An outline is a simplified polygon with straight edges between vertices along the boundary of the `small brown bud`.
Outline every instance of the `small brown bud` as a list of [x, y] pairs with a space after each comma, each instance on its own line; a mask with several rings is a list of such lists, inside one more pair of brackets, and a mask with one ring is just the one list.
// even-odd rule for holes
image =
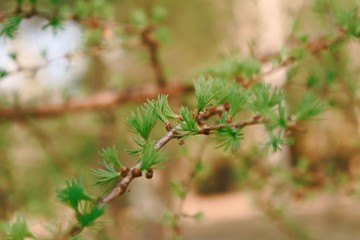
[[225, 112], [226, 111], [230, 109], [230, 103], [228, 102], [227, 101], [224, 105]]
[[146, 173], [145, 177], [148, 179], [151, 179], [153, 176], [153, 170], [151, 169], [149, 169]]
[[142, 176], [142, 172], [137, 168], [133, 168], [135, 169], [132, 169], [132, 176], [134, 177], [138, 177]]
[[226, 118], [226, 122], [230, 124], [231, 122], [232, 124], [232, 120], [233, 120], [231, 116], [229, 116]]
[[171, 123], [170, 122], [166, 122], [165, 125], [165, 127], [167, 131], [171, 131], [172, 127]]
[[261, 118], [261, 115], [257, 115], [253, 117], [253, 120], [257, 121], [258, 120]]
[[123, 167], [122, 166], [120, 174], [122, 178], [123, 177], [127, 176], [129, 172], [129, 168], [127, 167]]
[[181, 145], [185, 144], [185, 141], [183, 139], [178, 142], [180, 146]]

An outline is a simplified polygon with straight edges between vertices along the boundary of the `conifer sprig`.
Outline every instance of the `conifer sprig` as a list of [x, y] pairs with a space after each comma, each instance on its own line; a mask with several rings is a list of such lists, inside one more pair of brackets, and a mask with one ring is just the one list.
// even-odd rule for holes
[[104, 165], [109, 165], [118, 167], [122, 167], [122, 163], [121, 165], [118, 155], [118, 152], [115, 146], [113, 146], [102, 150], [99, 154], [103, 159], [104, 161]]
[[232, 84], [227, 88], [228, 90], [228, 95], [227, 99], [230, 105], [230, 108], [228, 112], [230, 117], [234, 118], [236, 114], [246, 107], [248, 96], [247, 90], [238, 86]]
[[241, 129], [228, 126], [224, 127], [215, 131], [216, 137], [219, 142], [218, 147], [223, 147], [225, 151], [229, 151], [230, 150], [234, 155], [240, 146], [240, 140], [243, 139], [243, 135], [241, 131]]
[[168, 97], [167, 95], [159, 94], [157, 100], [148, 100], [146, 104], [144, 105], [146, 106], [153, 109], [161, 120], [163, 123], [169, 122], [168, 118], [173, 118], [173, 119], [177, 118], [177, 116], [171, 109], [168, 103]]
[[312, 118], [316, 116], [322, 112], [326, 110], [327, 106], [326, 104], [319, 101], [315, 96], [315, 95], [310, 92], [306, 92], [302, 97], [299, 102], [296, 111], [295, 115], [297, 121], [308, 120], [306, 119]]
[[137, 134], [142, 137], [145, 141], [148, 140], [151, 131], [155, 125], [158, 118], [154, 110], [149, 106], [145, 106], [141, 108], [137, 108], [137, 112], [131, 112], [130, 116], [127, 120], [127, 124], [129, 125], [133, 132]]
[[155, 149], [155, 145], [152, 143], [147, 143], [144, 147], [142, 151], [141, 161], [140, 170], [141, 171], [147, 170], [154, 167], [154, 165], [164, 162], [165, 158], [159, 154], [159, 152]]
[[114, 168], [117, 167], [119, 168], [124, 166], [120, 163], [118, 156], [118, 152], [115, 146], [114, 146], [101, 150], [103, 151], [99, 153], [103, 160], [103, 164], [105, 168], [106, 169], [91, 169], [91, 172], [96, 178], [94, 185], [106, 185], [104, 192], [108, 192], [108, 191], [113, 185], [120, 175], [120, 172], [119, 172]]
[[193, 116], [192, 112], [186, 107], [182, 107], [180, 110], [180, 115], [183, 121], [179, 121], [179, 125], [182, 132], [183, 130], [183, 136], [186, 137], [196, 134], [200, 129], [199, 128], [197, 125], [197, 123]]
[[1, 30], [0, 32], [0, 36], [4, 36], [11, 39], [15, 37], [17, 31], [22, 20], [22, 17], [19, 15], [14, 15], [9, 17], [8, 17], [3, 25]]
[[79, 208], [79, 212], [76, 216], [77, 220], [78, 220], [79, 224], [82, 228], [87, 227], [91, 227], [97, 224], [96, 220], [104, 213], [104, 206], [101, 205], [97, 203], [91, 202], [84, 202]]
[[0, 222], [0, 236], [4, 236], [4, 239], [13, 240], [34, 239], [35, 239], [34, 235], [31, 233], [25, 219], [24, 215], [20, 214], [17, 214], [16, 217], [15, 221], [12, 223]]
[[211, 101], [213, 100], [216, 95], [216, 88], [214, 88], [214, 79], [211, 78], [207, 80], [202, 76], [196, 80], [194, 84], [195, 86], [195, 94], [197, 102], [197, 109], [196, 107], [197, 112], [199, 112], [205, 108], [211, 105]]
[[105, 168], [107, 169], [99, 169], [101, 168], [95, 169], [91, 169], [91, 173], [96, 177], [95, 183], [92, 185], [106, 185], [104, 192], [108, 192], [108, 191], [113, 185], [120, 175], [120, 172], [117, 172], [114, 167], [113, 167], [109, 165], [105, 165]]
[[57, 189], [57, 198], [63, 203], [68, 205], [76, 211], [78, 211], [79, 202], [83, 200], [84, 201], [91, 201], [92, 199], [90, 195], [85, 190], [81, 179], [72, 179], [71, 181], [67, 180], [66, 181], [66, 187], [61, 188]]

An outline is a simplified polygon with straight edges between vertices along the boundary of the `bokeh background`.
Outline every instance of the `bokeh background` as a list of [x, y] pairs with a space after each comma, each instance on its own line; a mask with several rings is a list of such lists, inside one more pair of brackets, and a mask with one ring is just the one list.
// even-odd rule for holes
[[[172, 222], [173, 213], [179, 211], [194, 216], [189, 218], [185, 216], [178, 221], [183, 239], [356, 239], [360, 237], [359, 179], [360, 149], [360, 112], [358, 95], [359, 43], [357, 39], [348, 39], [345, 43], [317, 54], [305, 54], [301, 60], [268, 76], [262, 80], [284, 89], [291, 107], [305, 90], [311, 90], [332, 107], [315, 120], [304, 123], [301, 130], [293, 134], [297, 141], [276, 154], [264, 150], [262, 146], [265, 136], [263, 129], [255, 127], [247, 130], [238, 153], [233, 155], [224, 152], [211, 137], [197, 136], [188, 140], [181, 146], [175, 141], [168, 144], [164, 150], [170, 157], [164, 168], [155, 171], [153, 180], [138, 179], [131, 184], [130, 192], [111, 203], [102, 219], [104, 224], [84, 233], [84, 239], [170, 239], [176, 231]], [[200, 0], [166, 1], [124, 0], [116, 1], [95, 0], [82, 1], [106, 16], [105, 21], [128, 24], [140, 10], [149, 11], [155, 6], [163, 6], [168, 16], [160, 24], [159, 56], [165, 73], [167, 84], [181, 84], [192, 85], [193, 80], [223, 59], [235, 56], [260, 58], [279, 52], [284, 54], [299, 44], [299, 39], [311, 39], [332, 38], [339, 33], [338, 14], [356, 9], [357, 1], [295, 0]], [[0, 220], [11, 221], [17, 212], [25, 212], [31, 231], [45, 237], [50, 229], [59, 224], [65, 227], [71, 222], [72, 212], [56, 200], [55, 189], [63, 185], [66, 179], [82, 176], [89, 192], [97, 196], [103, 190], [92, 185], [91, 168], [98, 168], [100, 159], [98, 152], [103, 148], [115, 145], [118, 149], [121, 161], [131, 166], [137, 161], [123, 150], [135, 147], [125, 122], [131, 111], [144, 100], [123, 102], [114, 106], [90, 111], [65, 113], [46, 117], [29, 116], [0, 120]], [[138, 42], [134, 44], [111, 24], [100, 30], [69, 20], [64, 21], [60, 29], [42, 28], [48, 22], [40, 16], [23, 20], [14, 39], [0, 39], [0, 68], [12, 73], [0, 79], [0, 110], [12, 108], [32, 108], [44, 104], [60, 104], [73, 99], [84, 98], [100, 92], [133, 91], [137, 89], [156, 87], [156, 75], [150, 63], [147, 49]], [[194, 96], [191, 92], [169, 97], [171, 106], [176, 110], [182, 105], [194, 106]], [[1, 0], [0, 13], [12, 12], [16, 1]], [[166, 132], [162, 126], [157, 125], [153, 135], [157, 140]], [[51, 8], [46, 1], [38, 1], [38, 9], [51, 12]], [[179, 187], [186, 190], [186, 198], [180, 201], [175, 191]], [[71, 11], [73, 1], [63, 1], [63, 12]], [[191, 177], [194, 167], [202, 166], [196, 177]], [[99, 50], [86, 52], [100, 44], [105, 47]], [[261, 66], [264, 70], [272, 66], [269, 61]], [[75, 54], [72, 58], [66, 57], [68, 53]]]

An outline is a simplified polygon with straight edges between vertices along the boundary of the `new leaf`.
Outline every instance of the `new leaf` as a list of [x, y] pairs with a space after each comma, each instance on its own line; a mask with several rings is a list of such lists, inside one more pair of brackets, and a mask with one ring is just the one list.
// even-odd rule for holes
[[193, 117], [192, 113], [190, 111], [187, 107], [182, 107], [180, 110], [180, 114], [181, 116], [183, 121], [180, 121], [179, 124], [181, 128], [182, 131], [187, 132], [183, 135], [185, 136], [189, 136], [194, 134], [199, 131], [196, 121]]
[[302, 97], [299, 103], [295, 114], [297, 122], [298, 121], [305, 120], [314, 117], [322, 112], [326, 110], [327, 107], [326, 104], [320, 102], [312, 93], [308, 92], [306, 92]]
[[148, 140], [151, 131], [155, 125], [157, 120], [157, 116], [153, 109], [148, 106], [146, 106], [140, 110], [139, 107], [136, 112], [131, 112], [130, 116], [127, 120], [127, 124], [132, 128], [133, 132], [134, 132], [140, 136], [145, 140]]
[[146, 170], [150, 168], [159, 163], [164, 161], [164, 159], [158, 152], [154, 147], [154, 144], [148, 143], [144, 146], [142, 153], [141, 164], [140, 169], [141, 171]]
[[157, 100], [148, 100], [145, 106], [151, 108], [158, 116], [161, 120], [163, 123], [168, 122], [168, 118], [174, 118], [178, 117], [176, 115], [171, 109], [168, 103], [168, 97], [167, 95], [159, 94]]
[[86, 192], [82, 183], [81, 179], [74, 179], [70, 181], [68, 179], [66, 182], [66, 187], [58, 189], [57, 190], [57, 198], [62, 202], [69, 205], [76, 211], [78, 210], [78, 205], [81, 200], [85, 200], [88, 201], [92, 200], [91, 196]]
[[210, 79], [206, 81], [204, 77], [201, 77], [195, 81], [195, 94], [197, 102], [197, 112], [199, 112], [206, 107], [210, 106], [211, 102], [214, 98], [216, 94], [216, 92], [214, 88], [214, 80]]

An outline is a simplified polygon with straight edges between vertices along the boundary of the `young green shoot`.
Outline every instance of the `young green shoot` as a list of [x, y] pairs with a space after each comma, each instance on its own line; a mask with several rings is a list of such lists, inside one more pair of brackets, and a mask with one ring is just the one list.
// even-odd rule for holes
[[146, 104], [145, 102], [145, 106], [151, 108], [155, 112], [162, 122], [167, 123], [165, 122], [169, 122], [168, 118], [173, 118], [173, 119], [177, 118], [177, 116], [171, 109], [168, 103], [168, 97], [167, 95], [159, 94], [157, 100], [148, 100]]

